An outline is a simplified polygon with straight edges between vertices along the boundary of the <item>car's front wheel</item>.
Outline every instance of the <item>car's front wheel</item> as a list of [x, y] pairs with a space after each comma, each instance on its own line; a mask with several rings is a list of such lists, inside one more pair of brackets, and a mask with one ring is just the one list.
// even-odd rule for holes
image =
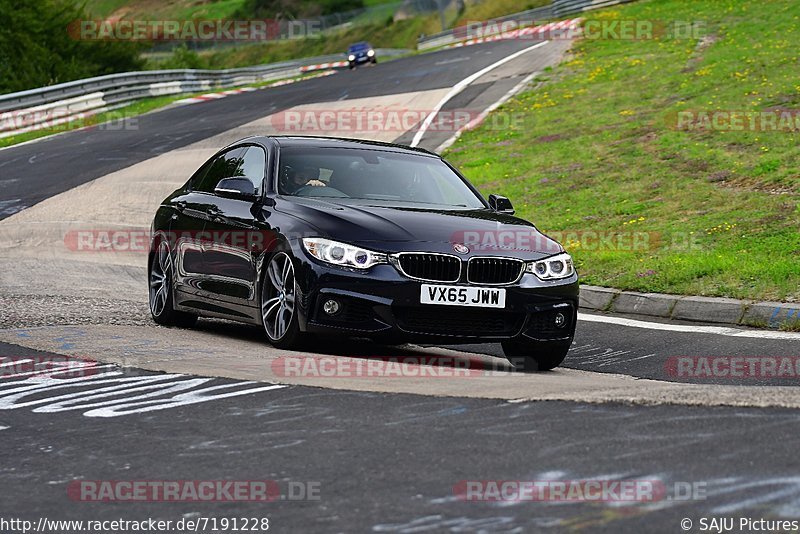
[[175, 310], [173, 304], [173, 294], [172, 290], [173, 276], [173, 262], [167, 241], [161, 241], [158, 245], [155, 252], [151, 257], [149, 263], [149, 302], [151, 314], [156, 323], [165, 326], [191, 327], [196, 323], [198, 316]]
[[552, 370], [560, 365], [566, 357], [570, 347], [570, 343], [541, 342], [532, 340], [528, 341], [518, 341], [510, 340], [502, 342], [502, 347], [505, 355], [511, 363], [524, 372], [535, 372]]
[[263, 325], [270, 342], [277, 348], [287, 349], [299, 346], [303, 334], [299, 329], [296, 307], [296, 290], [294, 266], [291, 256], [285, 252], [279, 251], [272, 256], [267, 266], [262, 280], [261, 301], [261, 312]]

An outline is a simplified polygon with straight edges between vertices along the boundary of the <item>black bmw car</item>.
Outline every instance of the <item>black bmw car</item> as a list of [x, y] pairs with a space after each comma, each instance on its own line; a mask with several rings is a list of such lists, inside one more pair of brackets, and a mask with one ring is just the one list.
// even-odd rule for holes
[[454, 168], [433, 152], [385, 143], [318, 137], [250, 137], [227, 146], [207, 161], [182, 186], [163, 201], [154, 217], [148, 265], [151, 313], [157, 324], [191, 326], [199, 316], [226, 318], [263, 326], [270, 343], [279, 348], [293, 348], [312, 334], [376, 339], [391, 344], [410, 342], [440, 344], [500, 342], [508, 359], [528, 370], [549, 370], [564, 361], [576, 328], [579, 285], [572, 260], [559, 244], [538, 232], [532, 223], [513, 216], [513, 208], [507, 198], [491, 195], [487, 200]]

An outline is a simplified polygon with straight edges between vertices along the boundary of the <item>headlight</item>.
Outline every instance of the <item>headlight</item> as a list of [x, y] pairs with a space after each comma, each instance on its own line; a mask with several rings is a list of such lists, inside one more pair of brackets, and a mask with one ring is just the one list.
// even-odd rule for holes
[[302, 241], [307, 252], [315, 258], [324, 262], [339, 266], [361, 269], [367, 269], [377, 264], [388, 263], [387, 255], [382, 253], [376, 252], [359, 247], [322, 238], [304, 238]]
[[351, 54], [348, 57], [349, 61], [354, 61], [355, 59], [355, 55]]
[[371, 49], [367, 52], [367, 54], [370, 58], [371, 57], [375, 55], [375, 51]]
[[572, 276], [575, 272], [572, 258], [568, 253], [563, 253], [543, 260], [527, 263], [526, 271], [535, 275], [542, 280], [550, 280], [563, 279]]

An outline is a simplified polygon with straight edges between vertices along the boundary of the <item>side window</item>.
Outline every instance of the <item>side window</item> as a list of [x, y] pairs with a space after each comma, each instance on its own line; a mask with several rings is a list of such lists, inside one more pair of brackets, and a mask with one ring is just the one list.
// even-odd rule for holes
[[193, 174], [187, 183], [185, 187], [188, 190], [197, 190], [197, 188], [204, 178], [213, 162], [211, 161], [207, 161]]
[[262, 148], [254, 146], [246, 147], [243, 159], [243, 163], [242, 167], [243, 175], [250, 180], [253, 184], [257, 194], [261, 194], [263, 180], [265, 175], [266, 165], [266, 153]]
[[220, 180], [230, 177], [239, 176], [243, 176], [243, 157], [245, 148], [236, 148], [220, 155], [212, 161], [204, 175], [195, 183], [192, 190], [209, 193], [213, 193], [214, 189]]

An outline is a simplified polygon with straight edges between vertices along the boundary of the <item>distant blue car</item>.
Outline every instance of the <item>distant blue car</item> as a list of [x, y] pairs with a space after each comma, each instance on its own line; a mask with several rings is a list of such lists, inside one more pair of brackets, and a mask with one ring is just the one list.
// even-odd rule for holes
[[349, 68], [352, 69], [361, 64], [367, 63], [376, 64], [377, 60], [376, 54], [374, 48], [367, 42], [358, 42], [349, 46], [347, 54], [348, 58]]

